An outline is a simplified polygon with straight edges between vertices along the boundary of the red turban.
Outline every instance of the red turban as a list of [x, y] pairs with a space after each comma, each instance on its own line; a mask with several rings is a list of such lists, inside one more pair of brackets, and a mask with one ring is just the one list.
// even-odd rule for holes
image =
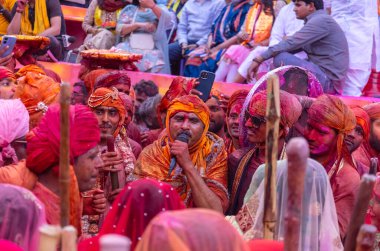
[[[51, 105], [46, 114], [42, 119], [39, 125], [30, 132], [27, 136], [27, 155], [26, 164], [29, 169], [35, 173], [38, 174], [42, 173], [49, 168], [58, 166], [59, 162], [60, 142], [60, 107], [57, 105]], [[88, 107], [81, 105], [77, 105], [73, 106], [70, 106], [70, 159], [72, 164], [75, 158], [85, 153], [97, 145], [100, 140], [100, 131], [96, 117]]]
[[[280, 90], [280, 111], [281, 115], [280, 124], [287, 128], [291, 128], [298, 120], [302, 112], [302, 107], [295, 95], [289, 93], [284, 91]], [[267, 116], [266, 115], [267, 95], [266, 91], [260, 91], [252, 96], [248, 106], [248, 110], [251, 115]]]
[[116, 85], [122, 84], [130, 87], [131, 85], [131, 80], [128, 75], [126, 71], [112, 71], [97, 77], [97, 78], [94, 85], [94, 89], [100, 88], [101, 87], [110, 88]]
[[16, 78], [14, 74], [9, 68], [2, 66], [0, 66], [0, 80], [7, 78], [12, 79], [14, 82], [16, 79]]
[[362, 127], [364, 134], [364, 139], [367, 140], [369, 139], [370, 129], [370, 120], [369, 116], [365, 110], [363, 108], [359, 107], [355, 107], [351, 109], [354, 113], [356, 118], [357, 125], [359, 125]]
[[231, 110], [232, 106], [236, 104], [241, 104], [239, 105], [243, 106], [245, 100], [249, 92], [250, 91], [246, 90], [242, 89], [243, 90], [238, 90], [233, 93], [230, 98], [228, 103], [227, 110], [227, 116], [228, 116]]
[[94, 86], [97, 79], [99, 77], [111, 71], [112, 70], [106, 69], [95, 69], [97, 70], [93, 70], [85, 75], [83, 78], [84, 83], [88, 93], [91, 94], [92, 94], [94, 90]]
[[126, 115], [126, 111], [124, 105], [124, 103], [119, 96], [119, 94], [116, 88], [112, 87], [112, 89], [104, 88], [99, 88], [94, 91], [89, 98], [88, 103], [89, 107], [93, 109], [100, 106], [111, 107], [113, 107], [117, 109], [119, 113], [120, 118], [117, 129], [115, 131], [113, 135], [116, 139], [116, 137], [119, 133], [123, 125]]

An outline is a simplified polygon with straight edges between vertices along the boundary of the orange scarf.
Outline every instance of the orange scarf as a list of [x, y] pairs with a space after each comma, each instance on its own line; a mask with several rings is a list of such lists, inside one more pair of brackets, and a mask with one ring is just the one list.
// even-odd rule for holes
[[251, 41], [252, 39], [255, 43], [259, 43], [267, 39], [269, 39], [274, 19], [272, 15], [265, 14], [262, 4], [256, 3], [255, 5], [251, 7], [247, 15], [246, 21], [245, 24], [245, 32], [250, 35], [249, 36], [249, 40], [244, 41], [247, 43]]

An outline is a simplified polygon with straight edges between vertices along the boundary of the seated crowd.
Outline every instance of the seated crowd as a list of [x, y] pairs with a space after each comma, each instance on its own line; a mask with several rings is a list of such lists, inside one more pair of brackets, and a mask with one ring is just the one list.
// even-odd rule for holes
[[[374, 15], [368, 14], [368, 20], [354, 20], [357, 11], [373, 12], [369, 3], [358, 4], [356, 12], [347, 11], [346, 1], [294, 0], [289, 2], [278, 0], [232, 1], [227, 3], [222, 0], [173, 0], [167, 3], [157, 3], [153, 0], [126, 1], [106, 0], [92, 0], [82, 26], [88, 36], [78, 50], [103, 49], [132, 52], [144, 56], [136, 65], [140, 71], [155, 73], [182, 73], [186, 76], [197, 77], [202, 70], [215, 72], [217, 80], [240, 83], [253, 83], [251, 90], [237, 89], [228, 95], [214, 87], [203, 101], [197, 88], [200, 83], [196, 79], [176, 76], [165, 93], [151, 80], [134, 81], [129, 71], [105, 66], [100, 61], [98, 67], [82, 69], [78, 77], [81, 81], [72, 83], [68, 122], [69, 126], [69, 200], [68, 223], [77, 230], [75, 246], [78, 250], [102, 250], [103, 240], [112, 234], [129, 239], [130, 250], [226, 250], [285, 250], [287, 236], [289, 180], [295, 148], [304, 158], [306, 168], [300, 205], [291, 205], [299, 210], [298, 250], [343, 250], [353, 232], [351, 224], [355, 207], [361, 206], [366, 213], [365, 223], [373, 226], [375, 230], [369, 245], [380, 251], [380, 162], [377, 167], [371, 166], [371, 158], [380, 158], [380, 102], [355, 106], [336, 94], [359, 95], [369, 77], [376, 33], [380, 31], [376, 12], [377, 31], [372, 28]], [[60, 75], [37, 64], [15, 65], [14, 54], [0, 58], [0, 87], [0, 250], [39, 250], [42, 240], [40, 232], [45, 225], [59, 225], [62, 221], [60, 174], [61, 111], [65, 105], [58, 105], [62, 88]], [[9, 6], [3, 4], [2, 24], [10, 23], [3, 33], [47, 36], [51, 46], [33, 55], [38, 58], [46, 54], [60, 60], [63, 50], [60, 35], [65, 33], [63, 17], [57, 0], [19, 0]], [[266, 188], [268, 149], [274, 145], [277, 149], [270, 155], [277, 160], [275, 183], [277, 210], [273, 240], [265, 240]], [[273, 124], [266, 107], [271, 95], [266, 90], [275, 75], [279, 77], [278, 136], [268, 140], [267, 131]], [[361, 179], [377, 173], [369, 205], [357, 203]], [[362, 35], [355, 34], [340, 22], [363, 23]], [[357, 52], [357, 42], [364, 47]], [[83, 64], [80, 54], [77, 60]]]

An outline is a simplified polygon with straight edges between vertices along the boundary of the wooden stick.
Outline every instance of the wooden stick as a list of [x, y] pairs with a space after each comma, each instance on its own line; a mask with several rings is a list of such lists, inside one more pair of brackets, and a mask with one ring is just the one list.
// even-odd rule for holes
[[[119, 185], [118, 174], [119, 173], [111, 172], [110, 173], [111, 180], [112, 190], [115, 190], [119, 188]], [[107, 135], [107, 151], [110, 152], [115, 152], [114, 142], [114, 138], [113, 135]]]
[[360, 186], [353, 212], [352, 213], [350, 222], [345, 242], [345, 246], [344, 251], [354, 251], [356, 247], [356, 241], [359, 230], [364, 221], [370, 200], [372, 196], [372, 193], [376, 178], [374, 175], [364, 174], [362, 177]]
[[378, 158], [374, 157], [375, 158], [371, 158], [370, 161], [370, 167], [369, 174], [376, 175], [376, 174], [378, 171]]
[[285, 251], [297, 251], [299, 248], [299, 242], [301, 225], [301, 216], [302, 204], [304, 188], [305, 174], [307, 166], [307, 161], [309, 154], [309, 148], [308, 144], [304, 138], [292, 138], [288, 144], [286, 149], [288, 160], [288, 187], [287, 210], [285, 218], [285, 225], [284, 248]]
[[66, 226], [65, 226], [62, 231], [61, 241], [62, 245], [62, 251], [77, 251], [77, 232], [76, 228], [70, 225]]
[[373, 250], [376, 239], [377, 228], [376, 227], [372, 225], [365, 224], [361, 226], [358, 236], [356, 240], [357, 244], [356, 245], [356, 251], [369, 251]]
[[264, 239], [274, 239], [276, 223], [276, 212], [277, 208], [276, 202], [277, 198], [276, 191], [276, 171], [278, 155], [278, 140], [280, 116], [280, 109], [279, 86], [279, 80], [277, 75], [271, 75], [267, 81], [267, 105], [266, 118], [267, 122], [266, 135], [266, 163], [265, 176], [264, 209], [263, 226], [264, 224]]
[[46, 225], [44, 225], [39, 228], [40, 235], [39, 246], [39, 251], [56, 251], [60, 238], [61, 233], [61, 229], [60, 226]]
[[118, 251], [122, 250], [125, 251], [129, 251], [131, 246], [131, 242], [129, 238], [128, 237], [116, 234], [106, 234], [108, 235], [104, 235], [99, 239], [100, 243], [100, 251]]
[[70, 194], [69, 196], [70, 181], [69, 164], [70, 166], [69, 145], [70, 141], [69, 128], [70, 128], [69, 121], [70, 97], [70, 86], [68, 83], [64, 83], [61, 85], [60, 106], [61, 109], [60, 112], [60, 160], [59, 164], [60, 170], [59, 174], [60, 194], [61, 208], [60, 217], [61, 227], [69, 225], [70, 203]]

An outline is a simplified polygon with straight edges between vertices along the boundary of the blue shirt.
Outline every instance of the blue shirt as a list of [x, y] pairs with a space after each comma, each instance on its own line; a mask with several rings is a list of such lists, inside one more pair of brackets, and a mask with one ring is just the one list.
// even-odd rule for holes
[[196, 40], [198, 45], [206, 44], [207, 38], [211, 31], [211, 27], [215, 20], [219, 15], [221, 11], [224, 7], [226, 5], [224, 0], [188, 0], [183, 8], [181, 17], [177, 29], [177, 35], [179, 44], [186, 43], [190, 40]]

